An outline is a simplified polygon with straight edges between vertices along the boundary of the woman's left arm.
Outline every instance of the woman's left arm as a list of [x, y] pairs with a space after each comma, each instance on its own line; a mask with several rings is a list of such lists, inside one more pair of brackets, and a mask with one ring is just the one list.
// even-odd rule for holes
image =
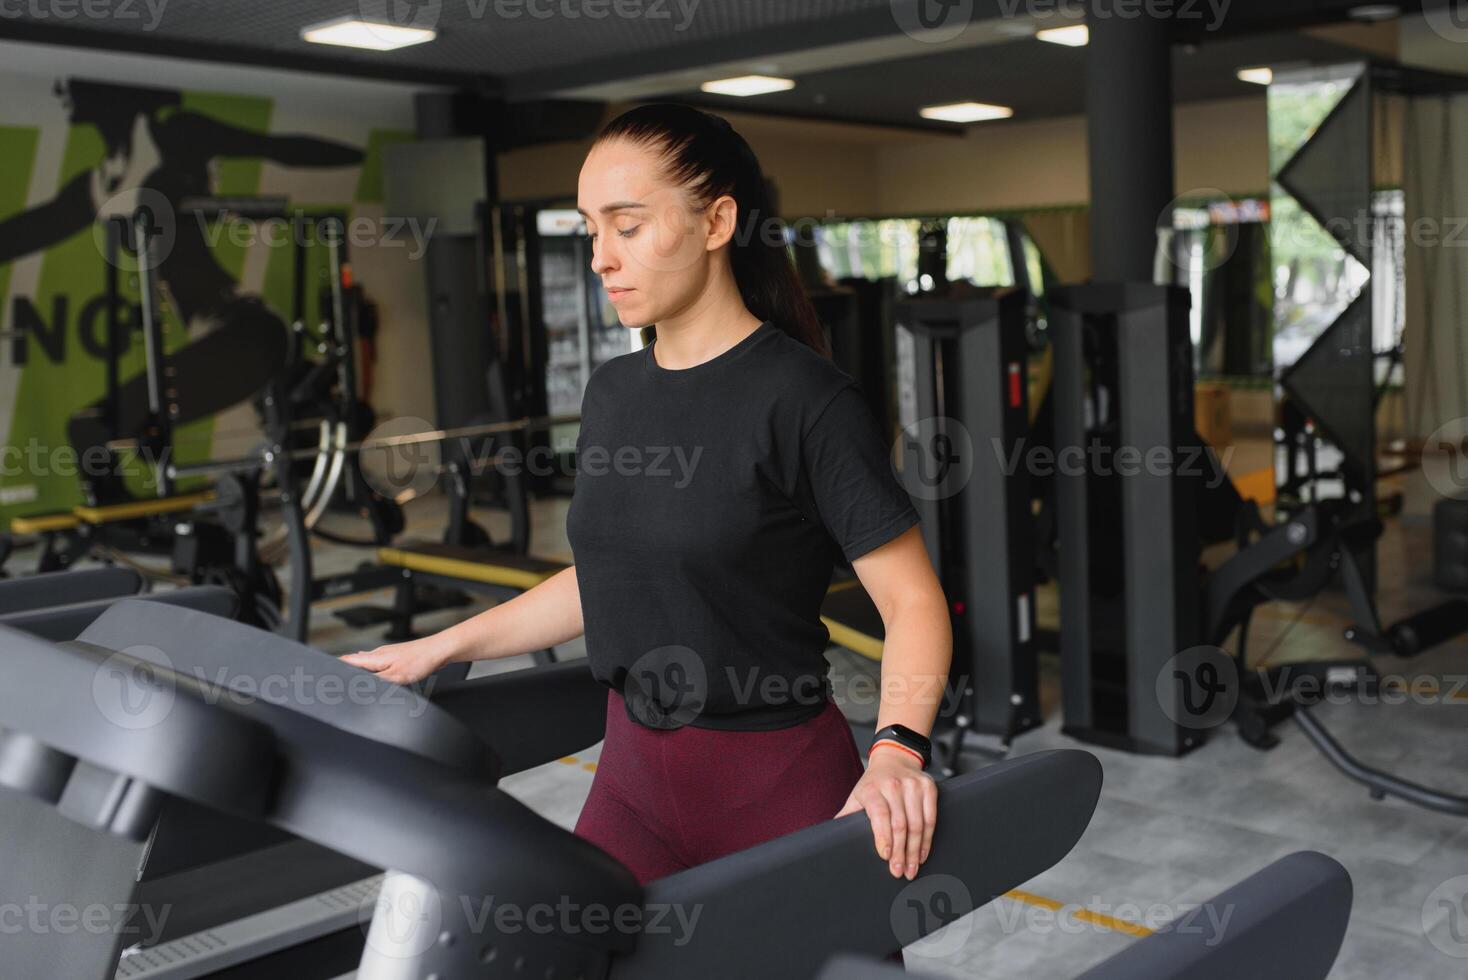
[[[851, 565], [883, 619], [885, 630], [881, 674], [881, 697], [876, 730], [897, 723], [929, 737], [946, 688], [952, 654], [952, 635], [946, 600], [925, 547], [919, 527], [913, 527], [887, 543], [856, 559]], [[916, 757], [891, 743], [882, 742], [873, 747], [866, 771], [837, 817], [864, 810], [871, 821], [877, 853], [888, 863], [894, 877], [915, 878], [919, 865], [928, 858], [936, 821], [937, 786]]]

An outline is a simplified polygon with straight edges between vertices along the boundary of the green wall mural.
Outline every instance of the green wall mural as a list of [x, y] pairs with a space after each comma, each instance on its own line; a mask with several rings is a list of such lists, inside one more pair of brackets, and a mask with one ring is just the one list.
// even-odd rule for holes
[[[327, 250], [311, 235], [295, 234], [288, 223], [223, 221], [212, 200], [259, 196], [267, 162], [275, 165], [270, 186], [276, 197], [298, 175], [329, 168], [340, 198], [322, 201], [320, 176], [311, 176], [309, 202], [286, 192], [286, 213], [354, 215], [354, 205], [381, 201], [380, 148], [412, 137], [398, 130], [362, 128], [359, 141], [273, 131], [274, 99], [228, 94], [166, 90], [69, 78], [56, 89], [66, 114], [65, 134], [49, 134], [36, 127], [0, 126], [0, 165], [11, 178], [0, 187], [0, 297], [11, 331], [0, 340], [0, 423], [9, 418], [0, 470], [0, 531], [11, 517], [71, 510], [76, 504], [157, 493], [150, 459], [125, 451], [101, 467], [106, 442], [135, 436], [148, 420], [138, 267], [130, 223], [117, 256], [118, 390], [108, 401], [108, 223], [144, 211], [162, 231], [150, 247], [176, 419], [172, 458], [184, 463], [209, 458], [217, 413], [252, 399], [272, 373], [282, 370], [289, 346], [297, 249], [305, 249], [305, 323], [320, 322], [319, 294], [330, 278]], [[58, 174], [36, 174], [38, 147], [47, 134], [62, 141]], [[16, 264], [39, 261], [39, 270], [17, 285]], [[30, 188], [55, 186], [54, 193], [38, 201]]]

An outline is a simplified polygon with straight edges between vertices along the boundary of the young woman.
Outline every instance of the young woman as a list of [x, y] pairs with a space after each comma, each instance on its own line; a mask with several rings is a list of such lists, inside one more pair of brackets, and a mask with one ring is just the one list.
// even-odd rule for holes
[[[952, 640], [945, 600], [921, 540], [916, 512], [890, 469], [887, 444], [851, 379], [825, 357], [822, 330], [794, 273], [759, 164], [746, 142], [720, 117], [679, 105], [649, 105], [619, 116], [600, 133], [579, 175], [579, 206], [593, 244], [593, 265], [625, 327], [655, 327], [652, 345], [599, 366], [584, 393], [576, 483], [567, 526], [575, 566], [502, 605], [431, 637], [344, 658], [397, 683], [417, 681], [449, 662], [503, 657], [553, 646], [584, 633], [592, 673], [609, 687], [606, 738], [590, 795], [575, 829], [647, 881], [837, 816], [864, 810], [871, 821], [875, 849], [893, 875], [912, 879], [928, 855], [935, 824], [936, 787], [925, 771], [929, 735], [949, 668]], [[877, 736], [864, 770], [848, 725], [831, 698], [824, 651], [829, 637], [818, 616], [838, 547], [852, 565], [886, 624]]]

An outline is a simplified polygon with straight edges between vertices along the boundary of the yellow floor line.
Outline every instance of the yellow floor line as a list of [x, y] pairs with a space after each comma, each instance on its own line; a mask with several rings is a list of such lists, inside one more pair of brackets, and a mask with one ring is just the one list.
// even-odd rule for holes
[[557, 759], [558, 762], [569, 765], [578, 765], [583, 769], [590, 772], [595, 772], [597, 768], [597, 763], [593, 761], [583, 761], [574, 756], [568, 756]]
[[[1139, 938], [1144, 938], [1153, 934], [1153, 930], [1135, 923], [1094, 912], [1084, 908], [1077, 908], [1073, 913], [1075, 918], [1110, 930]], [[1011, 890], [1003, 896], [1012, 900], [1056, 912], [1066, 908], [1066, 904], [1041, 896], [1020, 890]]]

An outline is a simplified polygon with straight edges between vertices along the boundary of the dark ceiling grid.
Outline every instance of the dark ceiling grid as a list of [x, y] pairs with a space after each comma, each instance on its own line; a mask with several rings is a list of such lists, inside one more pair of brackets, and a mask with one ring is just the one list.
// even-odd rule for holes
[[[661, 3], [668, 17], [549, 18], [496, 16], [496, 3], [586, 4], [589, 0], [170, 0], [156, 31], [145, 31], [146, 20], [34, 20], [22, 5], [20, 18], [0, 17], [0, 37], [66, 44], [79, 44], [181, 57], [463, 86], [523, 99], [672, 71], [694, 71], [717, 64], [779, 60], [781, 53], [898, 34], [892, 6], [918, 0], [699, 0], [684, 30], [679, 0], [631, 0], [643, 4]], [[1025, 39], [957, 50], [934, 47], [914, 57], [801, 74], [793, 91], [739, 100], [681, 90], [660, 94], [724, 108], [904, 126], [953, 128], [918, 118], [920, 105], [969, 99], [1012, 105], [1019, 120], [1084, 112], [1084, 51]], [[1237, 81], [1233, 72], [1247, 64], [1338, 61], [1361, 56], [1357, 51], [1290, 31], [1258, 32], [1270, 24], [1340, 20], [1353, 0], [1232, 0], [1223, 32], [1204, 34], [1194, 48], [1176, 48], [1174, 98], [1180, 102], [1260, 94], [1261, 89]], [[298, 35], [303, 26], [401, 3], [436, 3], [440, 35], [433, 43], [387, 52], [363, 52], [306, 43]], [[1013, 8], [1014, 0], [973, 0], [973, 19], [993, 18]]]
[[[881, 11], [894, 31], [887, 0], [684, 0], [694, 8], [689, 18], [676, 0], [625, 0], [638, 9], [667, 16], [617, 16], [615, 0], [601, 0], [608, 17], [531, 16], [528, 5], [559, 11], [562, 2], [582, 11], [589, 0], [436, 0], [439, 36], [432, 44], [382, 53], [323, 48], [299, 39], [300, 28], [344, 16], [359, 16], [394, 0], [170, 0], [155, 30], [148, 30], [146, 17], [97, 21], [38, 19], [25, 15], [0, 19], [0, 36], [30, 28], [54, 36], [88, 33], [93, 44], [103, 35], [118, 35], [132, 45], [187, 41], [210, 48], [231, 47], [288, 60], [294, 52], [313, 59], [325, 57], [361, 65], [390, 66], [505, 77], [607, 58], [620, 59], [625, 72], [645, 71], [653, 66], [635, 59], [654, 52], [761, 32], [784, 31], [800, 25], [816, 28], [851, 15]], [[419, 8], [435, 0], [412, 0]]]

